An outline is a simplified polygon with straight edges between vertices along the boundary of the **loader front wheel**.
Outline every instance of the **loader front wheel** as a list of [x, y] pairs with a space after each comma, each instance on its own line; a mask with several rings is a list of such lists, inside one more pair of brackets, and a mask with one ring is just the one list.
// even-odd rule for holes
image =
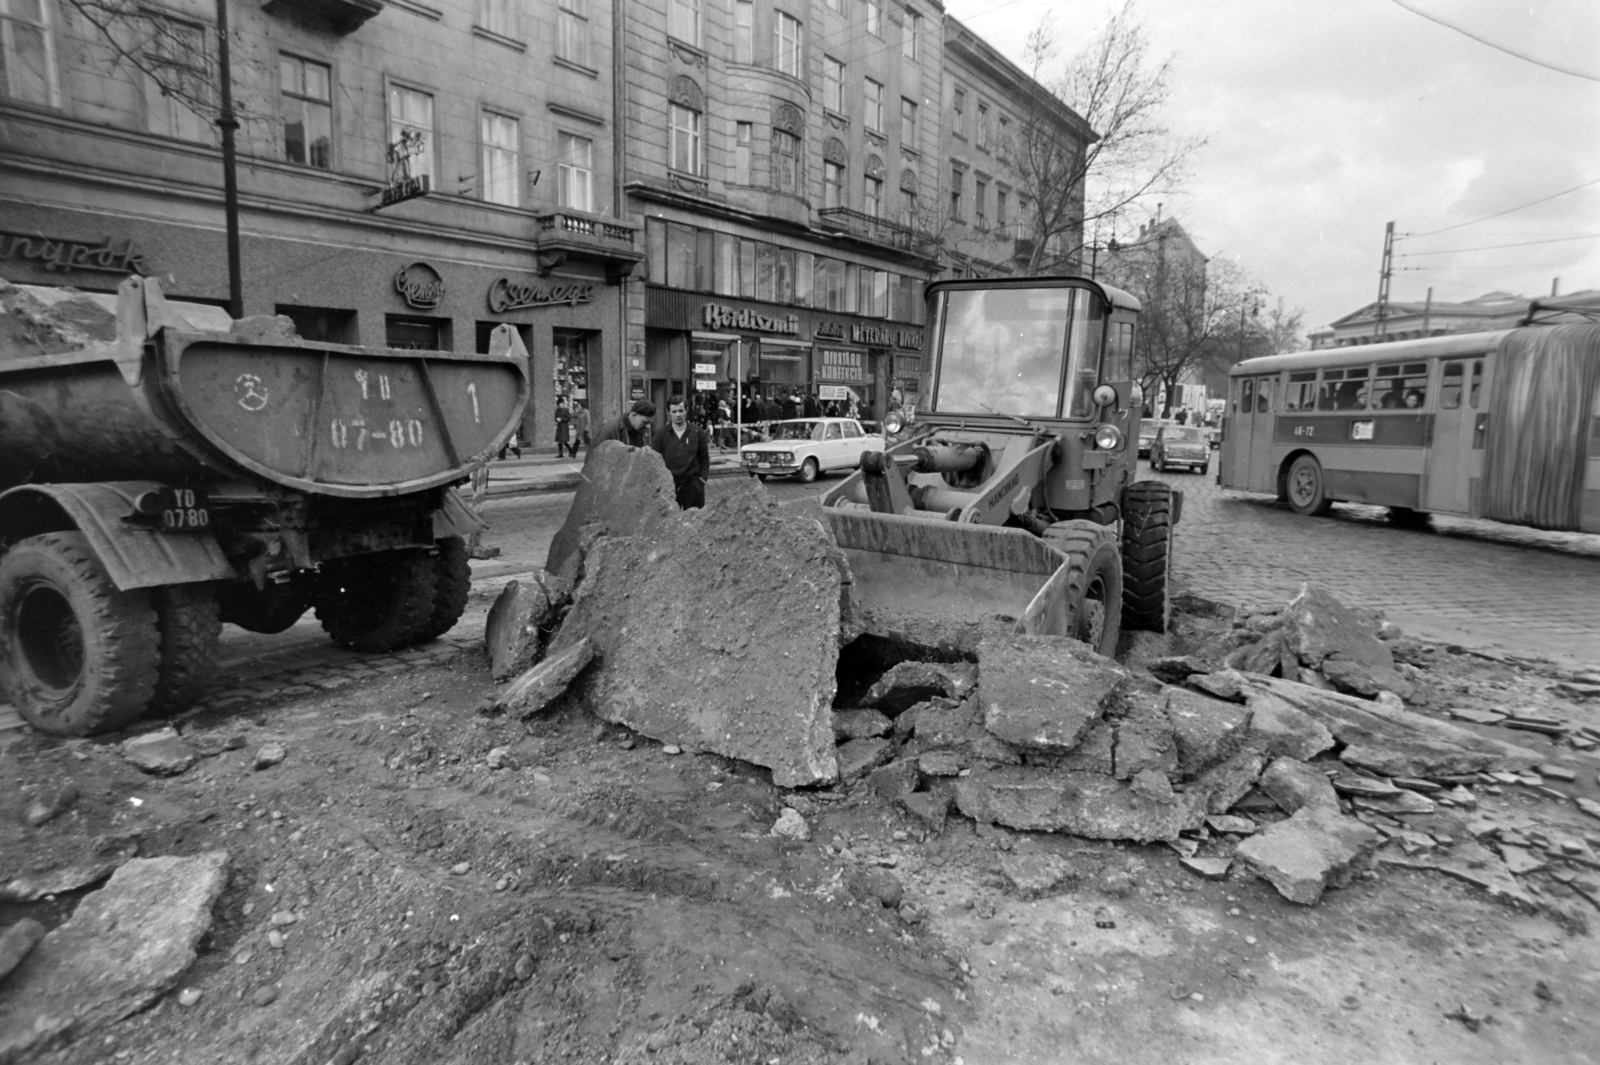
[[325, 564], [315, 596], [316, 615], [336, 646], [364, 653], [383, 653], [415, 643], [433, 615], [436, 587], [435, 560], [422, 550], [401, 550], [341, 559]]
[[25, 720], [48, 735], [83, 736], [115, 730], [139, 718], [148, 707], [158, 679], [158, 620], [149, 589], [118, 590], [80, 532], [61, 532], [23, 538], [0, 559], [0, 689]]
[[1122, 557], [1125, 582], [1123, 589], [1123, 621], [1130, 629], [1166, 632], [1170, 613], [1170, 600], [1172, 489], [1159, 481], [1134, 482], [1127, 490], [1123, 516]]
[[1068, 556], [1070, 568], [1067, 591], [1070, 635], [1087, 644], [1103, 656], [1110, 657], [1114, 654], [1120, 634], [1123, 609], [1123, 572], [1114, 529], [1085, 520], [1072, 520], [1051, 525], [1045, 532], [1044, 540]]

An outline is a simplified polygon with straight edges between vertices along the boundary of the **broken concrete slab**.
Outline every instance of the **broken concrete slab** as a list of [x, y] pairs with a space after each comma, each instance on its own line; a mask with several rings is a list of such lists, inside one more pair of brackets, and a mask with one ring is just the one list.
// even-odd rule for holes
[[1545, 760], [1535, 751], [1482, 735], [1473, 730], [1411, 711], [1395, 710], [1352, 697], [1266, 677], [1246, 676], [1244, 681], [1252, 699], [1265, 692], [1318, 720], [1345, 746], [1339, 757], [1347, 764], [1384, 776], [1436, 777], [1500, 770], [1525, 769]]
[[1433, 801], [1418, 793], [1397, 789], [1397, 794], [1390, 796], [1371, 797], [1365, 796], [1354, 796], [1351, 801], [1355, 809], [1384, 814], [1392, 817], [1404, 815], [1422, 815], [1434, 813], [1437, 807]]
[[570, 593], [563, 583], [542, 571], [508, 581], [491, 607], [485, 625], [485, 643], [489, 655], [492, 679], [504, 681], [527, 669], [538, 657], [543, 633], [553, 628], [560, 610], [568, 600]]
[[1050, 751], [1069, 751], [1078, 744], [1090, 726], [1104, 714], [1107, 698], [1127, 680], [1129, 672], [1077, 640], [1059, 637], [990, 634], [980, 642], [978, 650], [979, 694], [986, 730], [1007, 743], [1026, 748]]
[[1351, 610], [1330, 594], [1308, 582], [1303, 584], [1299, 592], [1286, 606], [1282, 615], [1283, 634], [1286, 645], [1308, 667], [1322, 669], [1327, 659], [1339, 659], [1362, 664], [1384, 673], [1393, 674], [1395, 665], [1391, 650], [1377, 635], [1378, 627], [1376, 622]]
[[851, 709], [849, 710], [835, 710], [833, 716], [834, 731], [837, 739], [844, 740], [884, 736], [893, 728], [894, 722], [880, 711], [872, 709]]
[[1223, 762], [1209, 768], [1191, 782], [1186, 793], [1194, 800], [1203, 803], [1201, 813], [1225, 814], [1253, 790], [1266, 762], [1261, 754], [1252, 750], [1242, 750]]
[[1145, 770], [1155, 770], [1162, 774], [1176, 774], [1178, 770], [1178, 752], [1173, 725], [1165, 709], [1167, 700], [1164, 694], [1137, 693], [1129, 697], [1127, 712], [1116, 724], [1116, 739], [1113, 755], [1115, 776], [1120, 779], [1130, 779]]
[[875, 682], [861, 701], [863, 706], [878, 709], [892, 718], [916, 704], [938, 697], [961, 700], [974, 688], [975, 671], [971, 665], [961, 663], [951, 664], [911, 660], [896, 664]]
[[212, 924], [211, 907], [225, 886], [227, 854], [212, 850], [189, 858], [170, 856], [130, 861], [117, 871], [103, 889], [83, 899], [69, 920], [48, 934], [8, 979], [8, 993], [0, 1003], [0, 1061], [13, 1061], [65, 1038], [79, 1039], [100, 1027], [143, 1009], [170, 988], [195, 959], [197, 946]]
[[1168, 789], [1165, 801], [1142, 794], [1131, 785], [1101, 774], [1023, 766], [1004, 766], [976, 769], [956, 783], [956, 804], [962, 813], [975, 820], [1031, 831], [1062, 831], [1089, 838], [1150, 842], [1175, 839], [1183, 829], [1194, 827], [1203, 819], [1203, 809], [1197, 814], [1192, 796], [1174, 794]]
[[1187, 684], [1205, 693], [1222, 700], [1241, 703], [1245, 702], [1245, 677], [1240, 671], [1232, 669], [1221, 669], [1209, 674], [1190, 675]]
[[955, 777], [962, 767], [960, 759], [954, 751], [937, 750], [920, 754], [916, 759], [918, 767], [924, 775], [936, 777]]
[[837, 748], [838, 775], [841, 780], [853, 780], [865, 775], [873, 769], [887, 761], [893, 750], [892, 742], [882, 738], [871, 737], [849, 740]]
[[1109, 776], [1114, 775], [1115, 769], [1114, 755], [1116, 739], [1116, 726], [1108, 721], [1098, 721], [1091, 726], [1076, 747], [1064, 754], [1051, 756], [1049, 764], [1065, 769], [1099, 773]]
[[1259, 787], [1271, 797], [1285, 813], [1292, 814], [1305, 806], [1318, 806], [1337, 811], [1339, 807], [1338, 794], [1323, 771], [1302, 761], [1289, 758], [1277, 758], [1265, 769], [1259, 781]]
[[[1275, 689], [1257, 689], [1249, 692], [1245, 706], [1251, 712], [1243, 745], [1269, 758], [1286, 757], [1306, 761], [1333, 746], [1334, 736], [1323, 724], [1301, 709], [1275, 694]], [[1279, 685], [1293, 684], [1295, 688], [1310, 691], [1317, 690], [1294, 682], [1276, 680]]]
[[1222, 834], [1245, 835], [1255, 834], [1259, 827], [1256, 821], [1248, 817], [1224, 814], [1209, 815], [1205, 820], [1206, 826], [1213, 832]]
[[1214, 663], [1195, 655], [1182, 655], [1180, 656], [1166, 656], [1154, 659], [1147, 666], [1148, 671], [1161, 680], [1174, 684], [1182, 684], [1190, 675], [1211, 673], [1216, 667]]
[[496, 704], [510, 713], [526, 718], [542, 712], [561, 695], [594, 659], [594, 648], [591, 639], [583, 638], [558, 652], [550, 655], [509, 684], [495, 699]]
[[0, 884], [0, 902], [31, 902], [49, 895], [58, 895], [83, 888], [108, 877], [137, 853], [137, 847], [127, 846], [110, 853], [85, 857], [46, 871], [25, 874]]
[[1535, 853], [1527, 848], [1501, 843], [1499, 850], [1509, 872], [1515, 875], [1526, 875], [1546, 868], [1548, 863], [1544, 857]]
[[926, 824], [935, 833], [942, 832], [945, 826], [953, 799], [952, 792], [944, 787], [925, 792], [915, 792], [901, 796], [899, 801], [910, 812]]
[[1448, 851], [1432, 851], [1422, 855], [1410, 856], [1394, 854], [1386, 848], [1378, 857], [1385, 864], [1414, 869], [1436, 871], [1483, 888], [1490, 896], [1510, 902], [1530, 911], [1538, 909], [1538, 903], [1512, 875], [1498, 856], [1475, 840], [1457, 841]]
[[673, 480], [660, 455], [650, 448], [634, 448], [616, 441], [603, 441], [588, 451], [582, 472], [582, 478], [564, 523], [551, 542], [544, 570], [573, 586], [584, 562], [581, 546], [588, 526], [588, 534], [615, 537], [650, 536], [679, 513]]
[[1171, 724], [1176, 745], [1179, 769], [1186, 775], [1192, 775], [1231, 757], [1243, 747], [1251, 714], [1249, 710], [1235, 703], [1176, 687], [1166, 688], [1165, 711]]
[[1059, 893], [1079, 878], [1079, 871], [1069, 860], [1060, 855], [1049, 853], [1012, 853], [1002, 856], [1000, 863], [1001, 871], [1010, 886], [1012, 894], [1023, 900], [1032, 900]]
[[1180, 858], [1180, 865], [1204, 879], [1213, 880], [1225, 880], [1234, 860], [1232, 857], [1210, 857], [1188, 856]]
[[39, 922], [30, 918], [24, 918], [9, 926], [0, 936], [0, 982], [16, 968], [46, 934], [45, 926]]
[[914, 758], [901, 758], [875, 769], [868, 775], [867, 784], [880, 798], [890, 801], [900, 800], [914, 792], [920, 781], [920, 773]]
[[1332, 778], [1331, 783], [1337, 793], [1348, 796], [1359, 796], [1371, 798], [1387, 798], [1397, 796], [1402, 789], [1392, 782], [1383, 779], [1345, 774], [1339, 774]]
[[1282, 896], [1301, 905], [1315, 905], [1327, 889], [1342, 887], [1368, 866], [1380, 840], [1375, 829], [1322, 807], [1306, 806], [1284, 821], [1269, 826], [1239, 843], [1235, 856], [1253, 872], [1272, 883]]
[[123, 759], [144, 773], [160, 776], [177, 776], [188, 770], [199, 759], [199, 753], [179, 736], [175, 729], [168, 727], [131, 737], [120, 746]]
[[834, 780], [837, 772], [831, 704], [835, 690], [843, 588], [835, 545], [819, 521], [788, 518], [769, 495], [753, 481], [706, 506], [662, 524], [651, 537], [607, 537], [597, 542], [570, 609], [548, 651], [552, 656], [587, 637], [595, 646], [596, 662], [587, 672], [583, 691], [594, 713], [657, 740], [769, 766], [777, 785], [791, 787]]
[[[1322, 663], [1320, 674], [1333, 689], [1344, 693], [1371, 699], [1387, 692], [1404, 699], [1414, 695], [1414, 686], [1397, 673], [1392, 671], [1386, 673], [1364, 663], [1329, 658]], [[1301, 679], [1306, 680], [1304, 672]]]

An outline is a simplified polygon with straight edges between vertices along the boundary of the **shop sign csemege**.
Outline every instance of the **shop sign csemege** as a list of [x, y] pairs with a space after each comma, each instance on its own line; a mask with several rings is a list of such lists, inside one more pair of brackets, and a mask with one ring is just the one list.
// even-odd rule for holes
[[596, 284], [582, 282], [550, 283], [535, 281], [516, 281], [503, 277], [493, 282], [488, 289], [487, 299], [489, 308], [497, 314], [514, 310], [557, 305], [576, 305], [592, 301]]
[[415, 262], [401, 269], [395, 276], [395, 287], [408, 305], [416, 309], [432, 309], [437, 307], [442, 299], [445, 287], [442, 277], [434, 268], [423, 262]]
[[119, 274], [146, 274], [146, 266], [143, 254], [134, 251], [131, 240], [125, 240], [120, 251], [109, 237], [97, 244], [86, 241], [68, 240], [4, 231], [0, 231], [0, 259], [32, 260], [41, 263], [46, 271], [55, 272], [89, 271]]

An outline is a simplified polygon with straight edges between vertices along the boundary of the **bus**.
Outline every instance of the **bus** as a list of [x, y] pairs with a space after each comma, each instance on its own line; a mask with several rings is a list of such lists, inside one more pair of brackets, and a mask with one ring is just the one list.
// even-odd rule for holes
[[1338, 501], [1385, 506], [1398, 523], [1423, 523], [1433, 513], [1481, 518], [1551, 530], [1600, 532], [1600, 323], [1525, 325], [1514, 329], [1258, 357], [1232, 367], [1217, 482], [1223, 487], [1272, 494], [1302, 515], [1323, 515]]

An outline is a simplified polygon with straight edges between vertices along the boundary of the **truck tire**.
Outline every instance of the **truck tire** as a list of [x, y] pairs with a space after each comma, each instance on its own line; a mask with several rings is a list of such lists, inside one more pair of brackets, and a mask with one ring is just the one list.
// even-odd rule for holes
[[57, 736], [84, 736], [113, 730], [136, 720], [146, 711], [157, 684], [159, 669], [157, 617], [149, 589], [118, 591], [81, 532], [39, 534], [16, 543], [0, 560], [0, 686], [22, 717], [39, 730]]
[[438, 552], [433, 558], [435, 585], [431, 614], [415, 642], [421, 643], [434, 639], [450, 630], [464, 613], [470, 595], [471, 577], [469, 553], [463, 537], [450, 536], [437, 540]]
[[220, 656], [221, 608], [215, 585], [206, 582], [158, 587], [154, 594], [160, 649], [158, 681], [150, 705], [150, 713], [165, 716], [181, 712], [193, 705], [214, 676]]
[[433, 614], [436, 582], [433, 558], [419, 549], [383, 552], [338, 560], [326, 565], [314, 595], [317, 618], [338, 647], [364, 653], [381, 653], [404, 647], [416, 641]]
[[1287, 487], [1287, 500], [1291, 509], [1296, 513], [1307, 516], [1324, 516], [1331, 510], [1333, 500], [1326, 494], [1324, 474], [1319, 462], [1313, 455], [1303, 454], [1296, 458], [1289, 468], [1286, 481]]
[[219, 594], [221, 621], [237, 625], [249, 631], [264, 634], [276, 634], [287, 630], [299, 620], [310, 606], [310, 597], [304, 580], [298, 577], [283, 584], [270, 583], [258, 590], [249, 580], [228, 583]]
[[1127, 628], [1161, 633], [1167, 631], [1170, 609], [1170, 589], [1172, 490], [1165, 483], [1146, 481], [1133, 483], [1127, 490], [1123, 516], [1122, 555], [1124, 575], [1122, 621]]
[[1071, 569], [1068, 576], [1069, 634], [1090, 646], [1101, 655], [1110, 657], [1114, 654], [1120, 634], [1123, 609], [1123, 571], [1114, 529], [1085, 520], [1072, 520], [1051, 525], [1044, 534], [1044, 540], [1068, 556]]

